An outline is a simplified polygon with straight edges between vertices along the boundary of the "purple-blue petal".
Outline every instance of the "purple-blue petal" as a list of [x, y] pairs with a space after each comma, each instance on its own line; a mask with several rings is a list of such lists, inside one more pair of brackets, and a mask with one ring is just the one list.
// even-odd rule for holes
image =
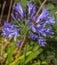
[[13, 9], [18, 12], [21, 17], [21, 20], [24, 21], [25, 15], [25, 10], [23, 10], [21, 3], [17, 3], [17, 4], [13, 6]]
[[16, 41], [16, 39], [19, 35], [20, 37], [19, 33], [19, 29], [14, 28], [14, 26], [10, 23], [4, 23], [4, 26], [2, 30], [3, 33], [2, 34], [6, 37], [12, 37], [13, 36], [14, 37], [14, 41]]
[[41, 13], [36, 19], [36, 23], [37, 23], [41, 21], [45, 20], [49, 17], [49, 13], [48, 10], [47, 10], [44, 8], [42, 8], [42, 12]]
[[28, 15], [32, 18], [33, 18], [36, 12], [36, 5], [34, 3], [30, 2], [27, 4], [28, 8]]
[[46, 44], [46, 40], [39, 37], [38, 40], [39, 45], [41, 46], [45, 46]]
[[17, 43], [17, 47], [20, 47], [22, 43], [22, 40], [21, 40]]
[[38, 37], [36, 34], [30, 33], [30, 37], [32, 40], [36, 40]]

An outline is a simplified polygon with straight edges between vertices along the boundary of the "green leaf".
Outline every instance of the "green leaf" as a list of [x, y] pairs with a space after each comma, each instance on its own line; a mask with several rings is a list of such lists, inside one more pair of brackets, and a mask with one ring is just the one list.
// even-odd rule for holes
[[53, 4], [49, 3], [46, 5], [46, 8], [49, 10], [53, 10], [55, 8]]
[[4, 41], [3, 40], [3, 37], [1, 35], [0, 37], [0, 42]]
[[[24, 59], [24, 55], [23, 55], [19, 57], [18, 57], [16, 61], [11, 63], [10, 65], [14, 65], [15, 64], [16, 65], [19, 61], [20, 59], [22, 61]], [[32, 53], [31, 52], [31, 51], [30, 51], [26, 53], [26, 57], [27, 56]]]
[[25, 65], [26, 57], [27, 48], [27, 44], [25, 44], [23, 53], [24, 55], [24, 57], [22, 65]]
[[[37, 46], [35, 47], [34, 48], [34, 49], [31, 54], [27, 57], [26, 62], [26, 64], [38, 56], [42, 51], [43, 50], [39, 47]], [[40, 48], [40, 49], [39, 50], [39, 48]]]
[[57, 15], [55, 15], [55, 23], [54, 27], [56, 30], [57, 33]]
[[7, 65], [11, 65], [10, 64], [12, 61], [12, 57], [13, 53], [16, 48], [16, 42], [12, 42], [11, 45], [11, 46], [8, 51], [7, 54], [8, 55], [7, 58]]
[[20, 2], [22, 3], [23, 7], [26, 7], [27, 1], [28, 0], [21, 0]]
[[32, 65], [41, 65], [41, 61], [40, 60], [38, 61], [33, 63]]

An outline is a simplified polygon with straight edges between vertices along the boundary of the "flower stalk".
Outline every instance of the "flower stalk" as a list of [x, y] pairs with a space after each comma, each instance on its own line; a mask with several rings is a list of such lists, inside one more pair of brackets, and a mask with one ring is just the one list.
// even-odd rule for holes
[[[26, 37], [24, 35], [23, 40], [20, 47], [16, 56], [16, 59], [14, 60], [18, 60], [17, 59], [21, 53], [22, 48], [25, 42]], [[41, 5], [37, 12], [36, 11], [35, 19], [37, 17], [42, 8], [46, 2], [46, 0], [44, 0], [44, 1]]]

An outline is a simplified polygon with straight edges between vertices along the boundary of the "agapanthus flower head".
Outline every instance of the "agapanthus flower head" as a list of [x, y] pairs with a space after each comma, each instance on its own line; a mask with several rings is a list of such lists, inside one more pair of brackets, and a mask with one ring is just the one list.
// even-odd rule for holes
[[14, 41], [16, 41], [16, 39], [19, 35], [19, 31], [21, 30], [14, 28], [14, 25], [10, 23], [6, 23], [5, 21], [4, 26], [2, 30], [4, 36], [7, 37], [12, 37], [13, 36], [14, 37]]
[[[29, 26], [35, 34], [36, 33], [35, 36], [30, 34], [30, 38], [34, 40], [35, 39], [35, 36], [38, 36], [38, 42], [40, 44], [40, 46], [44, 46], [46, 44], [46, 40], [45, 39], [43, 39], [41, 37], [46, 37], [47, 35], [52, 36], [54, 33], [52, 32], [52, 27], [54, 25], [55, 21], [54, 17], [51, 17], [51, 15], [50, 14], [49, 11], [44, 8], [42, 8], [42, 11], [41, 14], [38, 15], [36, 18], [33, 19], [33, 18], [28, 19], [28, 24], [29, 24]], [[35, 25], [34, 23], [36, 23]], [[48, 26], [48, 25], [50, 25]], [[46, 27], [47, 26], [47, 27]], [[37, 35], [36, 34], [37, 34]], [[44, 41], [44, 42], [43, 42]], [[41, 44], [42, 43], [42, 44]]]
[[[19, 22], [18, 23], [19, 25], [18, 25], [20, 27], [21, 26], [21, 28], [20, 29], [25, 32], [24, 35], [26, 32], [28, 32], [29, 35], [32, 40], [38, 40], [38, 42], [40, 46], [45, 46], [46, 43], [46, 39], [44, 39], [48, 35], [48, 36], [52, 36], [54, 33], [52, 32], [52, 26], [54, 25], [55, 21], [54, 17], [51, 17], [51, 16], [48, 10], [45, 9], [45, 7], [42, 8], [42, 10], [39, 15], [39, 13], [37, 17], [35, 17], [35, 14], [36, 14], [36, 8], [37, 7], [35, 3], [29, 2], [27, 3], [27, 7], [28, 7], [28, 13], [25, 11], [26, 9], [23, 9], [22, 5], [21, 5], [21, 3], [18, 3], [13, 6], [13, 9], [15, 12], [11, 14], [12, 17], [15, 21], [18, 21], [18, 17], [21, 21], [25, 21], [25, 24], [24, 23], [21, 23], [19, 24]], [[14, 28], [14, 25], [8, 23], [4, 24], [3, 32], [5, 36], [10, 37], [10, 36], [14, 36], [14, 40], [16, 40], [16, 38], [19, 36], [19, 32], [18, 32], [18, 29]], [[19, 45], [18, 46], [20, 46], [21, 45], [22, 40], [19, 41], [19, 43], [18, 43]], [[29, 31], [25, 31], [25, 29], [28, 29], [29, 28], [30, 30]], [[26, 17], [26, 14], [28, 14], [28, 17]], [[28, 23], [28, 25], [26, 25], [26, 22]], [[22, 36], [23, 34], [21, 35]], [[9, 25], [7, 26], [7, 25]], [[22, 27], [22, 26], [24, 26]], [[25, 12], [26, 12], [26, 13]], [[25, 18], [26, 17], [26, 18]], [[24, 25], [23, 24], [24, 24]], [[22, 26], [21, 25], [22, 25]], [[23, 30], [24, 29], [24, 30]]]

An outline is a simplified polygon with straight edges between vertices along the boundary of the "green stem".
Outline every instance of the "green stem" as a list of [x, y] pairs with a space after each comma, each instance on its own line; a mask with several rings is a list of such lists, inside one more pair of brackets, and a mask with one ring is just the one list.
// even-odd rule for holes
[[23, 65], [25, 65], [26, 57], [26, 53], [27, 45], [25, 43], [24, 54], [24, 58]]

